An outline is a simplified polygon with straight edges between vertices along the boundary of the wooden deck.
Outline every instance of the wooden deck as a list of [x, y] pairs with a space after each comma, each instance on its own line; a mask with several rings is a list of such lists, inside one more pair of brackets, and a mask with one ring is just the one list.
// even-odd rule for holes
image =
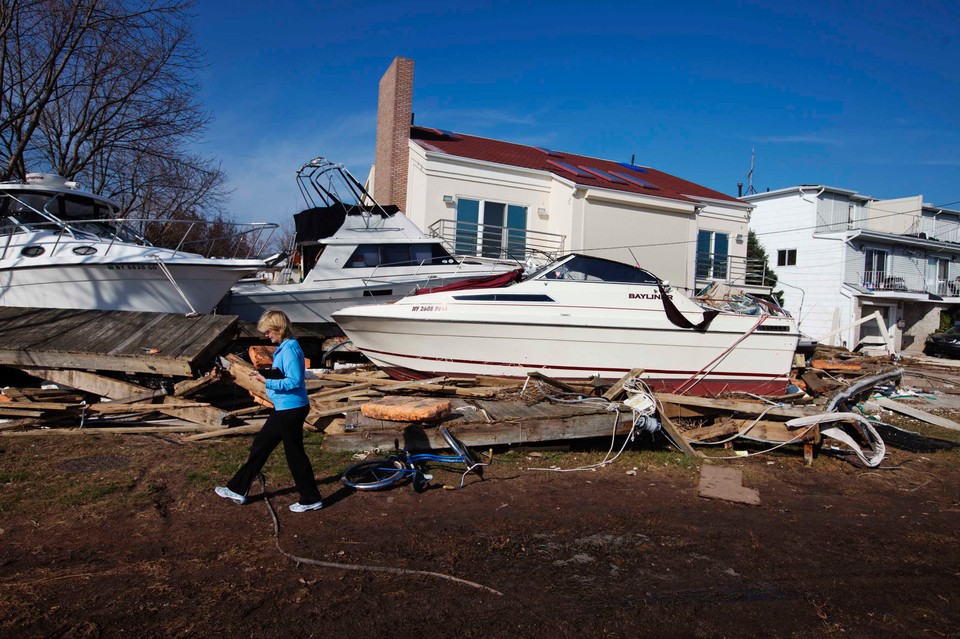
[[181, 314], [0, 307], [0, 364], [22, 368], [58, 368], [149, 373], [177, 376], [193, 376], [212, 363], [212, 358], [236, 336], [238, 322], [235, 316], [202, 315], [192, 318]]

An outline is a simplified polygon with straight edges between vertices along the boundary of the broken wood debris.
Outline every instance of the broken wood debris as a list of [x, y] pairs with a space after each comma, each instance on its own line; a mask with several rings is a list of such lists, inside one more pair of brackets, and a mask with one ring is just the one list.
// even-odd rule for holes
[[[408, 449], [444, 446], [433, 431], [439, 422], [452, 428], [468, 446], [511, 445], [630, 433], [633, 426], [632, 408], [623, 404], [636, 389], [644, 369], [635, 368], [618, 380], [559, 381], [535, 372], [526, 380], [481, 377], [471, 380], [437, 378], [398, 382], [367, 364], [350, 371], [313, 371], [307, 382], [310, 409], [306, 427], [325, 432], [324, 447], [331, 450], [364, 450], [387, 447], [400, 438]], [[184, 378], [168, 374], [150, 387], [114, 372], [65, 367], [22, 365], [22, 370], [74, 390], [5, 389], [0, 402], [0, 434], [60, 431], [109, 432], [192, 432], [184, 441], [254, 433], [261, 427], [270, 404], [255, 365], [271, 366], [271, 348], [245, 349], [243, 358], [231, 353], [201, 375]], [[648, 391], [655, 403], [656, 420], [665, 435], [685, 454], [703, 457], [703, 446], [731, 440], [802, 445], [807, 463], [823, 440], [817, 414], [848, 411], [877, 385], [894, 381], [900, 373], [886, 357], [870, 357], [834, 347], [819, 347], [809, 360], [797, 356], [792, 380], [798, 388], [777, 397], [760, 398], [737, 392], [711, 398]], [[908, 407], [913, 417], [936, 423], [936, 417]], [[449, 407], [442, 410], [414, 411], [424, 405]], [[836, 429], [837, 415], [830, 417], [830, 428]], [[801, 428], [791, 424], [813, 418]], [[527, 392], [531, 382], [540, 392]]]

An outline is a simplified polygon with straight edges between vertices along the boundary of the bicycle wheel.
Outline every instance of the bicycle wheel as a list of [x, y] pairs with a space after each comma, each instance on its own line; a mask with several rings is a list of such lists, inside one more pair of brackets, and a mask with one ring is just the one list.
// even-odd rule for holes
[[459, 440], [445, 427], [441, 426], [439, 429], [440, 433], [452, 450], [464, 459], [464, 463], [475, 472], [481, 479], [483, 475], [483, 467], [480, 462], [468, 447], [467, 447]]
[[376, 490], [384, 488], [398, 482], [407, 474], [405, 464], [399, 459], [374, 459], [360, 462], [349, 467], [342, 473], [341, 480], [346, 486], [358, 490]]

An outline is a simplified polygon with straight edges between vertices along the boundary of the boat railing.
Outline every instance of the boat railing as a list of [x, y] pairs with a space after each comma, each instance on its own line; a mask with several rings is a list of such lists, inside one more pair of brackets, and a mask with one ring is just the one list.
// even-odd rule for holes
[[103, 255], [108, 255], [116, 244], [150, 246], [169, 249], [175, 255], [185, 252], [211, 257], [247, 258], [264, 252], [279, 224], [273, 223], [238, 223], [234, 222], [144, 218], [99, 218], [41, 221], [23, 221], [12, 215], [3, 218], [0, 227], [6, 239], [1, 259], [5, 258], [14, 239], [18, 234], [48, 232], [48, 239], [31, 238], [31, 245], [53, 244], [49, 254], [54, 255], [64, 238], [94, 241], [109, 241]]

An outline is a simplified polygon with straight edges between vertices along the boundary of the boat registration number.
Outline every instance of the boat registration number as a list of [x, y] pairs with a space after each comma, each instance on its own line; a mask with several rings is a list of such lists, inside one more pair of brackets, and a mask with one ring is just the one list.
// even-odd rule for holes
[[107, 265], [108, 270], [155, 270], [158, 268], [156, 264], [116, 264], [112, 265]]
[[444, 312], [447, 310], [445, 305], [413, 305], [411, 311], [433, 312], [437, 311]]

